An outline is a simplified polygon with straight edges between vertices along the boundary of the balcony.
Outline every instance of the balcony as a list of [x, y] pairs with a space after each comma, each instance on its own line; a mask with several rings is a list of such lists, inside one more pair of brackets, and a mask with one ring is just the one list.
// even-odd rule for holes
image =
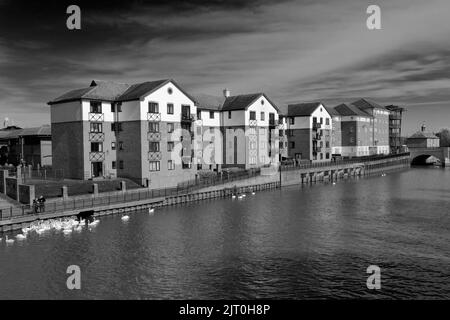
[[90, 152], [89, 155], [89, 160], [93, 162], [105, 161], [105, 153], [103, 152]]
[[322, 152], [322, 147], [318, 146], [313, 146], [313, 152], [315, 153]]
[[151, 161], [160, 161], [162, 158], [161, 152], [159, 151], [149, 151], [148, 154], [148, 160]]
[[99, 122], [103, 122], [104, 120], [104, 114], [102, 113], [88, 113], [88, 121]]
[[321, 128], [321, 123], [315, 122], [313, 122], [313, 130], [317, 131], [317, 130]]
[[188, 122], [190, 123], [196, 120], [196, 119], [195, 115], [189, 114], [181, 114], [181, 122]]
[[250, 119], [249, 122], [249, 126], [252, 127], [256, 127], [257, 125], [257, 121], [255, 118], [254, 120]]
[[149, 112], [148, 114], [147, 112], [147, 120], [150, 121], [161, 121], [161, 113], [153, 113]]
[[148, 132], [147, 135], [147, 140], [150, 141], [160, 141], [161, 139], [161, 133], [159, 132]]
[[89, 132], [89, 141], [94, 142], [103, 142], [105, 138], [105, 136], [103, 132]]

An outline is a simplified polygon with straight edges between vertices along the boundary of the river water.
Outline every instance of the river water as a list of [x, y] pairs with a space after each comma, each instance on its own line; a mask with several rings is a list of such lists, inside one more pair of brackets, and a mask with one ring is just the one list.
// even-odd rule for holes
[[[65, 235], [53, 231], [42, 235], [32, 234], [26, 240], [6, 246], [4, 239], [0, 244], [0, 298], [126, 299], [237, 299], [258, 298], [281, 299], [346, 298], [423, 298], [427, 299], [450, 298], [450, 170], [437, 168], [414, 168], [409, 170], [368, 178], [341, 180], [334, 185], [329, 183], [289, 187], [280, 190], [260, 192], [240, 200], [224, 199], [206, 201], [180, 206], [157, 209], [153, 216], [145, 212], [131, 213], [129, 222], [123, 222], [118, 215], [102, 217], [99, 225], [93, 230]], [[81, 290], [68, 290], [66, 285], [67, 275], [66, 270], [69, 265], [78, 265], [81, 270]], [[381, 290], [369, 290], [366, 286], [367, 275], [366, 270], [370, 264], [381, 267]]]

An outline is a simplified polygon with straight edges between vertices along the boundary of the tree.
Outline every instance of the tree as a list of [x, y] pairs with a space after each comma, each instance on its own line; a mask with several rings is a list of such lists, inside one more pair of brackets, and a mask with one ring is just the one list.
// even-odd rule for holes
[[443, 147], [450, 147], [450, 130], [448, 129], [442, 129], [436, 134], [440, 139], [440, 146]]

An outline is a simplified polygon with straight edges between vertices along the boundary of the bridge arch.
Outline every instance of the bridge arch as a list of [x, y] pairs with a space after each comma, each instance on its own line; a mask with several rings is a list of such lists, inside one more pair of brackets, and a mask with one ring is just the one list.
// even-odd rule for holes
[[427, 160], [431, 157], [433, 157], [437, 159], [442, 162], [439, 158], [434, 155], [430, 154], [421, 154], [417, 155], [413, 156], [415, 157], [411, 157], [411, 164], [414, 165], [430, 165], [434, 162], [429, 161], [428, 163]]

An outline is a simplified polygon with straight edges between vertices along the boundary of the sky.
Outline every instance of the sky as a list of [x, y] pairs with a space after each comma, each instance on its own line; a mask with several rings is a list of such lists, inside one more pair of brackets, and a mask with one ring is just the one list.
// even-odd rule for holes
[[[225, 87], [233, 94], [264, 92], [278, 105], [283, 106], [289, 103], [319, 101], [331, 106], [353, 101], [361, 97], [370, 98], [383, 105], [393, 104], [408, 108], [404, 118], [403, 133], [408, 135], [418, 130], [423, 122], [431, 132], [450, 126], [450, 1], [446, 0], [307, 0], [303, 1], [269, 0], [117, 1], [45, 1], [0, 0], [0, 119], [7, 117], [16, 125], [27, 127], [50, 123], [50, 110], [47, 102], [69, 90], [87, 87], [93, 79], [132, 83], [169, 78], [173, 78], [190, 93], [220, 95]], [[67, 30], [67, 6], [77, 4], [81, 9], [81, 30]], [[368, 5], [377, 4], [381, 10], [381, 30], [369, 30], [366, 25]]]

